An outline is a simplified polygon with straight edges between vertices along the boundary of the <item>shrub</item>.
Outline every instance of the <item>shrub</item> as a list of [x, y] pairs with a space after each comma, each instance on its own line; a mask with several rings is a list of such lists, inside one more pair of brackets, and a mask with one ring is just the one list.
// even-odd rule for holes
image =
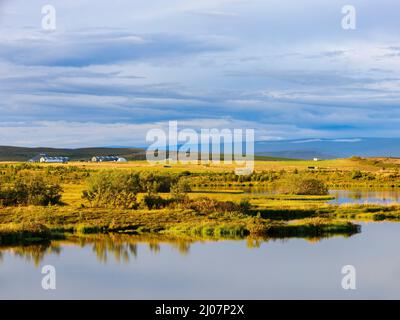
[[40, 177], [34, 177], [27, 180], [19, 179], [12, 185], [11, 185], [6, 188], [0, 188], [0, 204], [4, 206], [25, 205], [41, 205], [43, 206], [61, 204], [61, 197], [62, 189], [58, 184], [49, 185]]
[[353, 179], [359, 179], [363, 177], [363, 174], [360, 172], [362, 171], [356, 170], [352, 172], [351, 177]]
[[326, 185], [321, 181], [317, 179], [313, 178], [303, 178], [293, 177], [293, 178], [286, 180], [283, 185], [279, 187], [280, 192], [287, 194], [304, 195], [328, 195], [328, 189]]
[[240, 212], [244, 214], [248, 214], [249, 213], [251, 209], [251, 205], [248, 199], [242, 199], [239, 204], [239, 208]]
[[136, 199], [137, 201], [137, 194], [140, 190], [140, 180], [138, 174], [114, 171], [106, 171], [92, 177], [89, 181], [88, 190], [83, 191], [82, 198], [88, 200], [92, 206], [99, 207], [111, 207], [134, 208], [137, 206]]
[[167, 199], [163, 199], [163, 198], [156, 194], [148, 194], [144, 196], [143, 201], [143, 202], [147, 208], [151, 210], [154, 209], [160, 209], [165, 207], [171, 203], [171, 201]]
[[178, 182], [178, 176], [174, 175], [166, 174], [161, 174], [150, 172], [140, 172], [140, 179], [141, 191], [150, 193], [165, 192], [171, 192], [171, 186]]
[[173, 184], [171, 187], [171, 193], [173, 194], [173, 198], [176, 200], [184, 201], [182, 200], [186, 199], [186, 194], [192, 191], [191, 187], [187, 179], [183, 178], [180, 178], [177, 183]]
[[184, 207], [187, 209], [190, 209], [200, 213], [205, 213], [203, 214], [218, 212], [240, 212], [240, 206], [230, 201], [220, 201], [212, 199], [205, 197], [194, 199], [195, 200], [190, 200], [184, 203]]

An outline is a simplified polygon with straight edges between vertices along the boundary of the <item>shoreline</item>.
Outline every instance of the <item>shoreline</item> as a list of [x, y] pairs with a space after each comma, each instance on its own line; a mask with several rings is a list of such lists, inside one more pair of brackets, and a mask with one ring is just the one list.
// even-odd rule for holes
[[246, 214], [234, 212], [216, 213], [201, 213], [190, 210], [174, 209], [145, 210], [77, 208], [58, 206], [40, 207], [36, 206], [20, 207], [8, 207], [0, 209], [0, 245], [17, 243], [26, 244], [63, 238], [67, 234], [105, 234], [110, 233], [140, 235], [179, 235], [210, 238], [228, 238], [265, 237], [274, 238], [297, 237], [307, 238], [311, 237], [339, 235], [349, 236], [361, 232], [361, 228], [355, 221], [387, 221], [396, 222], [400, 221], [400, 205], [396, 206], [369, 205], [337, 206], [331, 205], [324, 208], [290, 209], [271, 209], [261, 212], [255, 208]]

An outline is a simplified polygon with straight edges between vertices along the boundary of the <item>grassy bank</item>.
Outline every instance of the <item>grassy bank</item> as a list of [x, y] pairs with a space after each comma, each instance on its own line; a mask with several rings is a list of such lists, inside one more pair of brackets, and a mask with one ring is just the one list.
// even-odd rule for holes
[[6, 224], [0, 226], [0, 245], [15, 244], [19, 244], [24, 245], [28, 244], [49, 242], [50, 240], [63, 238], [63, 234], [56, 230], [51, 230], [44, 225], [38, 223], [24, 222], [17, 224], [12, 223]]
[[[0, 243], [45, 241], [54, 238], [59, 238], [64, 233], [88, 234], [99, 233], [156, 234], [184, 234], [188, 235], [239, 238], [247, 236], [275, 236], [280, 237], [293, 236], [313, 236], [327, 234], [352, 234], [359, 231], [357, 226], [342, 219], [309, 215], [307, 219], [301, 220], [290, 220], [284, 221], [250, 214], [232, 213], [200, 213], [190, 210], [172, 210], [168, 209], [156, 210], [116, 210], [87, 208], [75, 209], [67, 207], [31, 207], [18, 207], [4, 208], [0, 210]], [[290, 210], [286, 214], [291, 215]]]

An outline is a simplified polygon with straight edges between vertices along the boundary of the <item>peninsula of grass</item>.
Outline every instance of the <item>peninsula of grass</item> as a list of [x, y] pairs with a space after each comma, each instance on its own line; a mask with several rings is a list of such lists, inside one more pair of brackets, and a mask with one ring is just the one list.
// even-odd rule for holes
[[[0, 244], [37, 242], [60, 238], [67, 233], [84, 234], [107, 233], [142, 234], [181, 234], [210, 237], [241, 238], [248, 236], [283, 237], [308, 237], [331, 234], [351, 235], [360, 231], [359, 226], [342, 218], [333, 218], [335, 212], [330, 216], [324, 213], [322, 217], [316, 212], [310, 213], [306, 219], [287, 220], [271, 219], [257, 215], [231, 212], [219, 213], [201, 213], [191, 210], [176, 209], [144, 210], [103, 209], [83, 208], [76, 209], [67, 207], [44, 207], [31, 206], [27, 207], [12, 207], [0, 209]], [[293, 214], [288, 210], [287, 215]]]
[[62, 238], [65, 233], [78, 234], [114, 233], [125, 234], [163, 235], [187, 235], [204, 237], [227, 238], [242, 238], [248, 236], [281, 237], [307, 237], [333, 235], [337, 234], [346, 235], [351, 235], [360, 231], [357, 221], [400, 221], [400, 205], [326, 205], [309, 207], [298, 203], [298, 208], [291, 203], [286, 207], [269, 206], [261, 210], [253, 205], [247, 213], [231, 212], [213, 212], [203, 213], [187, 209], [157, 209], [153, 210], [141, 209], [136, 210], [99, 208], [75, 208], [68, 206], [46, 206], [7, 207], [0, 209], [0, 244], [19, 243], [31, 243]]

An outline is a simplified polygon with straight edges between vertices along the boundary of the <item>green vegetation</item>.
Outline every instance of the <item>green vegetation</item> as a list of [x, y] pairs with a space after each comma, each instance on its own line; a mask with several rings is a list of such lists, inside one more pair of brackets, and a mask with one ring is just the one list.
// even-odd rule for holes
[[[218, 211], [205, 213], [187, 209], [170, 209], [142, 210], [118, 209], [112, 210], [100, 208], [84, 208], [79, 210], [67, 207], [61, 210], [57, 207], [44, 207], [31, 206], [27, 207], [5, 208], [1, 210], [0, 219], [2, 239], [21, 239], [26, 235], [31, 238], [47, 240], [52, 237], [60, 238], [60, 234], [71, 233], [83, 234], [102, 233], [153, 234], [182, 234], [213, 237], [275, 236], [312, 236], [328, 234], [351, 234], [358, 231], [358, 226], [342, 219], [332, 218], [336, 212], [332, 212], [332, 217], [325, 213], [322, 217], [314, 216], [316, 212], [310, 212], [307, 216], [307, 220], [284, 220], [263, 218], [259, 215], [251, 215], [238, 212], [224, 212]], [[26, 226], [42, 226], [46, 232], [41, 232], [42, 228], [32, 230]]]
[[5, 187], [0, 185], [0, 206], [30, 205], [41, 205], [43, 206], [61, 204], [61, 194], [62, 190], [59, 185], [48, 185], [41, 177], [26, 177], [25, 179], [19, 178], [12, 184]]
[[18, 225], [10, 224], [2, 225], [0, 228], [0, 244], [23, 244], [41, 242], [48, 241], [53, 238], [54, 239], [61, 235], [54, 233], [52, 234], [49, 229], [45, 226], [41, 224], [28, 222], [24, 222]]
[[138, 174], [132, 173], [126, 173], [115, 171], [108, 171], [94, 176], [89, 181], [88, 190], [83, 191], [82, 198], [88, 200], [91, 205], [95, 207], [114, 208], [122, 207], [123, 208], [134, 208], [137, 206], [136, 199], [137, 194], [140, 190], [140, 182]]
[[298, 177], [295, 175], [283, 182], [281, 186], [279, 187], [279, 191], [284, 194], [305, 195], [328, 195], [328, 189], [324, 182], [314, 178], [308, 178]]
[[[67, 165], [23, 164], [0, 164], [0, 244], [45, 241], [69, 234], [124, 233], [132, 234], [185, 235], [192, 237], [220, 238], [261, 237], [287, 237], [291, 236], [316, 237], [337, 234], [352, 235], [360, 230], [353, 220], [381, 221], [385, 220], [400, 221], [400, 205], [331, 205], [326, 202], [333, 197], [327, 194], [328, 188], [361, 186], [365, 187], [388, 186], [395, 188], [400, 185], [400, 166], [394, 161], [387, 163], [383, 160], [354, 158], [318, 162], [319, 168], [306, 161], [256, 162], [256, 171], [250, 176], [236, 175], [230, 167], [207, 167], [191, 165], [168, 168], [150, 165], [140, 161], [126, 164], [84, 164], [78, 163]], [[276, 194], [257, 193], [257, 188], [280, 191]], [[244, 188], [254, 190], [254, 194], [242, 192]]]

